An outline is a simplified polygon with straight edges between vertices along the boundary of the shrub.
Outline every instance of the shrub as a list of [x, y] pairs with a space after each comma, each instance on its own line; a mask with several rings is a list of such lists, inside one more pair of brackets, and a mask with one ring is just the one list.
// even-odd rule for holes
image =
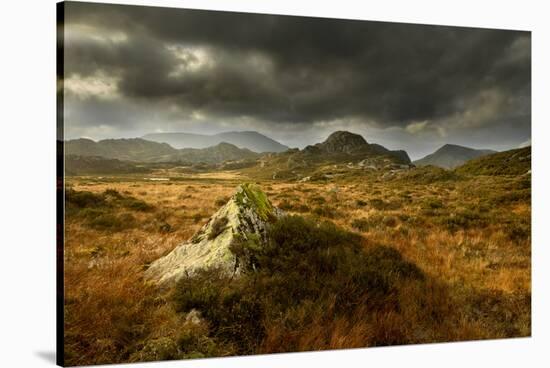
[[278, 207], [283, 210], [288, 211], [293, 210], [294, 208], [294, 206], [287, 200], [285, 199], [279, 203]]
[[123, 207], [138, 211], [151, 211], [154, 207], [144, 201], [131, 196], [125, 196], [113, 189], [106, 189], [101, 195], [86, 191], [77, 191], [72, 189], [66, 190], [66, 202], [69, 210], [78, 211], [85, 209], [96, 208], [108, 208], [113, 209], [117, 207]]
[[393, 227], [397, 226], [398, 220], [397, 222], [397, 218], [392, 216], [384, 216], [383, 220], [383, 224], [388, 227]]
[[128, 213], [124, 213], [118, 216], [114, 214], [110, 213], [102, 213], [97, 216], [89, 219], [87, 223], [89, 226], [97, 230], [104, 230], [119, 231], [134, 227], [136, 223], [136, 220], [134, 216]]
[[146, 202], [142, 200], [137, 199], [133, 197], [128, 197], [121, 199], [121, 204], [127, 208], [138, 211], [145, 212], [151, 211], [154, 207]]
[[92, 220], [100, 216], [104, 215], [108, 213], [108, 210], [104, 209], [97, 208], [91, 207], [87, 207], [89, 208], [84, 208], [79, 212], [79, 216], [87, 220]]
[[326, 203], [326, 199], [323, 197], [318, 195], [310, 198], [310, 201], [315, 203], [318, 204], [322, 204]]
[[464, 230], [473, 227], [479, 228], [487, 226], [487, 219], [483, 216], [477, 212], [470, 210], [465, 209], [465, 210], [458, 211], [442, 218], [438, 221], [450, 231], [455, 232], [459, 230]]
[[106, 202], [105, 198], [101, 195], [95, 194], [91, 192], [87, 191], [77, 191], [73, 189], [68, 189], [65, 194], [66, 198], [66, 202], [69, 207], [83, 208], [98, 207], [105, 206]]
[[441, 168], [429, 165], [427, 166], [417, 167], [411, 170], [406, 171], [400, 176], [397, 179], [408, 183], [413, 182], [421, 184], [429, 184], [437, 182], [443, 182], [456, 181], [460, 179], [459, 175], [453, 171], [451, 171]]
[[194, 309], [200, 310], [211, 326], [211, 336], [226, 342], [236, 344], [240, 353], [251, 353], [259, 344], [265, 332], [264, 327], [260, 322], [263, 314], [262, 305], [252, 291], [247, 283], [240, 283], [216, 269], [201, 270], [192, 278], [184, 278], [178, 282], [174, 295], [174, 300], [177, 311], [186, 313]]
[[289, 200], [285, 199], [276, 206], [282, 210], [287, 211], [304, 212], [308, 212], [310, 211], [310, 207], [304, 204], [292, 204]]
[[304, 204], [300, 204], [294, 208], [295, 210], [295, 211], [304, 213], [306, 212], [310, 212], [310, 210], [311, 210], [309, 206]]
[[198, 324], [186, 324], [179, 335], [177, 342], [179, 348], [182, 354], [180, 359], [188, 359], [209, 357], [222, 355], [217, 343], [214, 339], [207, 336], [208, 331], [202, 322]]
[[136, 352], [131, 355], [130, 360], [135, 362], [148, 361], [154, 361], [171, 360], [180, 359], [181, 355], [177, 343], [168, 337], [162, 337], [147, 341], [143, 348]]
[[369, 230], [369, 224], [368, 220], [364, 218], [359, 218], [361, 219], [355, 219], [351, 222], [351, 226], [356, 229], [362, 232], [365, 232]]
[[359, 207], [363, 207], [367, 206], [368, 202], [367, 202], [363, 200], [359, 199], [360, 200], [356, 200], [356, 205]]
[[493, 206], [500, 206], [511, 203], [520, 202], [529, 202], [531, 199], [531, 189], [522, 189], [520, 190], [513, 190], [501, 193], [498, 193], [491, 197], [490, 198], [490, 204]]
[[338, 211], [333, 207], [325, 205], [321, 206], [319, 206], [313, 209], [312, 213], [318, 216], [329, 218], [334, 218], [338, 215]]
[[122, 199], [123, 197], [124, 196], [117, 191], [118, 190], [112, 189], [106, 189], [103, 193], [105, 196], [114, 198], [115, 199]]
[[522, 242], [530, 238], [531, 234], [531, 227], [529, 223], [525, 223], [517, 221], [513, 221], [505, 226], [505, 230], [506, 234], [510, 240], [516, 243]]
[[436, 198], [429, 198], [431, 199], [426, 199], [424, 202], [423, 207], [429, 209], [438, 209], [443, 208], [443, 203], [440, 199]]
[[402, 213], [398, 214], [397, 216], [401, 221], [406, 222], [410, 220], [411, 218], [408, 214]]
[[401, 208], [401, 203], [395, 201], [391, 202], [388, 202], [378, 198], [374, 198], [374, 199], [369, 200], [368, 205], [378, 210], [395, 210]]
[[404, 260], [399, 252], [393, 248], [385, 246], [377, 246], [367, 253], [366, 262], [366, 267], [378, 272], [380, 276], [393, 285], [400, 279], [406, 278], [417, 279], [424, 279], [424, 276], [421, 270], [414, 264]]
[[[403, 259], [397, 250], [384, 246], [376, 246], [365, 252], [362, 236], [346, 231], [329, 222], [320, 222], [298, 216], [286, 216], [273, 223], [268, 230], [268, 243], [261, 244], [258, 237], [236, 238], [230, 248], [237, 258], [239, 267], [242, 272], [239, 279], [215, 269], [200, 270], [195, 276], [181, 279], [176, 286], [173, 298], [177, 312], [186, 313], [194, 309], [199, 310], [209, 326], [207, 337], [224, 346], [234, 346], [239, 354], [256, 352], [266, 334], [266, 326], [276, 325], [289, 331], [298, 331], [314, 321], [332, 321], [341, 316], [351, 317], [358, 307], [371, 312], [397, 310], [396, 291], [406, 279], [424, 281], [423, 273], [413, 264]], [[195, 338], [190, 338], [184, 345], [193, 347]]]

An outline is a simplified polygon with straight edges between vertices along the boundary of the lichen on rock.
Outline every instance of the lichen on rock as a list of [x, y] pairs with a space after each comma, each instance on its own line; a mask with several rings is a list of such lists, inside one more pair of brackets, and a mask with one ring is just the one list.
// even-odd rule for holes
[[145, 273], [147, 279], [159, 284], [166, 284], [175, 282], [185, 276], [191, 276], [200, 269], [209, 268], [215, 268], [232, 275], [239, 275], [241, 272], [236, 255], [229, 249], [235, 239], [257, 238], [261, 244], [267, 242], [267, 229], [270, 224], [283, 215], [282, 211], [272, 205], [267, 196], [256, 184], [242, 184], [237, 187], [236, 193], [228, 200], [190, 240], [180, 245], [167, 255], [153, 262]]

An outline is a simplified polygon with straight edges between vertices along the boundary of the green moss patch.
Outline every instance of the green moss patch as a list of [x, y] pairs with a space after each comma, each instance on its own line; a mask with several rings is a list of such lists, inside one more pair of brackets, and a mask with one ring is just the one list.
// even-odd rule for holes
[[267, 197], [267, 195], [262, 191], [258, 185], [248, 183], [240, 185], [235, 197], [237, 204], [247, 208], [253, 208], [262, 220], [273, 222], [276, 218], [273, 206]]

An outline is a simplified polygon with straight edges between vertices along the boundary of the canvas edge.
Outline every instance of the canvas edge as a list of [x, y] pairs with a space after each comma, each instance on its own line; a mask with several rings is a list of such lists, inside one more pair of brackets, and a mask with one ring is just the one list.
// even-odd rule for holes
[[56, 6], [56, 71], [57, 75], [56, 82], [56, 189], [56, 294], [56, 364], [60, 366], [65, 366], [64, 345], [65, 341], [64, 334], [64, 150], [63, 146], [64, 132], [64, 91], [63, 87], [64, 65], [64, 26], [65, 6], [65, 2], [58, 2]]

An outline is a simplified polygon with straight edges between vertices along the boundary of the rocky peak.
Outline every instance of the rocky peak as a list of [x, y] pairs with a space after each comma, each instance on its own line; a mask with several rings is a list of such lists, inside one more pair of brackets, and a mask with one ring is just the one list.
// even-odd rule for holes
[[236, 257], [230, 250], [230, 246], [235, 238], [244, 239], [254, 237], [262, 243], [267, 242], [267, 225], [282, 215], [282, 211], [273, 206], [263, 191], [256, 184], [242, 184], [237, 187], [236, 193], [209, 220], [191, 239], [175, 248], [171, 253], [153, 262], [145, 273], [146, 278], [159, 284], [172, 283], [187, 275], [191, 275], [201, 268], [219, 268], [229, 274], [239, 274], [240, 270]]
[[366, 140], [360, 135], [345, 131], [336, 131], [329, 136], [325, 141], [321, 143], [316, 145], [320, 149], [325, 152], [330, 153], [348, 153], [348, 154], [356, 152], [366, 148], [369, 146]]
[[329, 152], [340, 152], [351, 153], [358, 150], [363, 149], [368, 146], [367, 141], [360, 135], [345, 131], [336, 131], [329, 136], [322, 144], [325, 150]]

